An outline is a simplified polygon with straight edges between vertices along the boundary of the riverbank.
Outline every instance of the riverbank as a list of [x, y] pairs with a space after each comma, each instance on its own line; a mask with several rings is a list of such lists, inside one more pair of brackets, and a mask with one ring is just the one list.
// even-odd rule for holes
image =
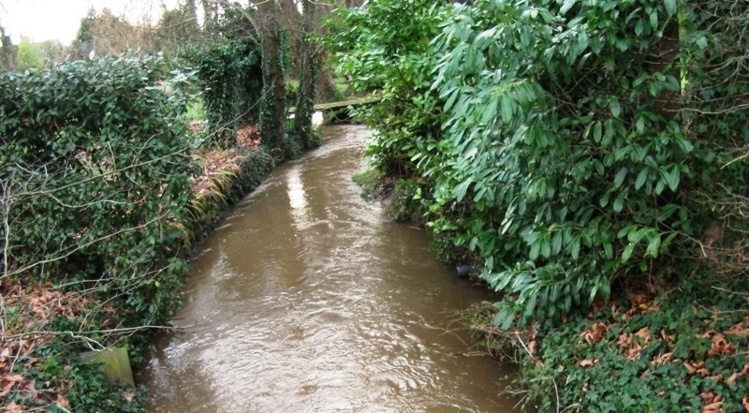
[[[145, 412], [142, 405], [145, 389], [125, 382], [114, 384], [104, 379], [103, 365], [87, 363], [81, 355], [86, 351], [98, 351], [105, 348], [126, 347], [135, 369], [143, 362], [141, 352], [154, 332], [172, 328], [166, 325], [131, 325], [123, 315], [119, 294], [109, 295], [95, 288], [77, 288], [77, 282], [58, 285], [48, 282], [18, 282], [4, 276], [2, 285], [3, 333], [0, 343], [0, 396], [4, 401], [0, 407], [3, 413], [12, 413], [32, 410], [57, 411], [95, 411]], [[187, 251], [194, 250], [203, 238], [235, 203], [258, 186], [274, 166], [274, 161], [265, 148], [261, 146], [261, 139], [254, 126], [239, 130], [236, 147], [226, 150], [199, 150], [190, 157], [199, 167], [189, 181], [193, 196], [182, 220], [174, 223], [180, 234], [174, 241], [184, 247], [175, 247]], [[152, 280], [170, 299], [161, 301], [161, 308], [154, 308], [155, 312], [169, 311], [165, 306], [176, 308], [185, 269]]]
[[[500, 360], [519, 365], [519, 375], [504, 393], [522, 398], [522, 405], [530, 411], [633, 412], [691, 411], [706, 412], [749, 412], [749, 316], [746, 309], [749, 302], [745, 281], [740, 277], [724, 277], [718, 272], [719, 262], [705, 257], [676, 264], [670, 271], [690, 273], [682, 279], [664, 275], [649, 275], [616, 285], [611, 300], [599, 300], [587, 311], [577, 311], [556, 324], [532, 324], [522, 329], [503, 329], [496, 323], [501, 310], [500, 304], [487, 302], [471, 307], [464, 312], [462, 320], [472, 332], [475, 349], [489, 353]], [[425, 216], [427, 211], [420, 209], [417, 193], [430, 190], [412, 181], [395, 179], [370, 171], [355, 178], [366, 198], [387, 199], [389, 214], [395, 220], [410, 220]], [[477, 258], [464, 248], [456, 249], [450, 239], [433, 238], [433, 247], [440, 259], [453, 264]], [[486, 284], [476, 277], [474, 282]]]

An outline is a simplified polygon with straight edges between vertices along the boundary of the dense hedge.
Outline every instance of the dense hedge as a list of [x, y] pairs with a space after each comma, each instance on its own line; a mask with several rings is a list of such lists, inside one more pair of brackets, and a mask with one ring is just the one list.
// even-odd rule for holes
[[[342, 51], [338, 58], [340, 68], [360, 91], [380, 90], [384, 98], [367, 119], [378, 131], [374, 145], [369, 150], [374, 166], [386, 174], [404, 176], [424, 183], [419, 195], [432, 231], [452, 238], [458, 247], [468, 247], [482, 265], [481, 277], [498, 291], [511, 293], [496, 321], [508, 327], [515, 321], [555, 321], [610, 295], [612, 281], [668, 269], [677, 257], [701, 257], [714, 241], [702, 240], [714, 228], [732, 228], [738, 235], [746, 226], [737, 200], [748, 191], [746, 162], [741, 162], [747, 139], [746, 93], [749, 83], [739, 67], [745, 52], [747, 18], [720, 18], [725, 15], [746, 16], [746, 7], [729, 3], [639, 0], [590, 2], [576, 1], [476, 1], [466, 5], [417, 1], [405, 3], [381, 0], [345, 13], [331, 45]], [[737, 237], [718, 236], [735, 255], [723, 258], [734, 262], [746, 245]], [[401, 27], [390, 22], [408, 14], [409, 24]]]
[[746, 268], [748, 219], [749, 78], [745, 66], [749, 53], [749, 3], [737, 1], [627, 0], [481, 0], [466, 2], [371, 0], [365, 8], [345, 10], [335, 24], [330, 45], [338, 50], [339, 68], [359, 91], [381, 91], [383, 99], [364, 118], [377, 132], [368, 151], [379, 175], [407, 180], [393, 186], [412, 199], [396, 204], [395, 212], [417, 208], [433, 232], [438, 251], [478, 263], [480, 278], [505, 298], [485, 308], [475, 328], [495, 350], [510, 342], [523, 364], [519, 382], [531, 393], [524, 401], [542, 411], [738, 411], [749, 406], [745, 376], [747, 372]]
[[149, 57], [141, 60], [113, 59], [74, 62], [53, 69], [0, 75], [0, 180], [3, 190], [3, 217], [6, 225], [0, 229], [7, 265], [5, 275], [26, 280], [31, 279], [98, 289], [122, 304], [119, 316], [138, 326], [162, 322], [177, 305], [178, 276], [187, 268], [181, 250], [183, 233], [175, 224], [182, 219], [192, 196], [188, 178], [194, 169], [184, 136], [184, 100], [178, 84], [170, 82], [162, 58]]

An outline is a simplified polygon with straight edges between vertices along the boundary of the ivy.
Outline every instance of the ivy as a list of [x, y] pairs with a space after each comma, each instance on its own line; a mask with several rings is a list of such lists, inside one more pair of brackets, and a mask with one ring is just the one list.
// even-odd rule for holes
[[148, 57], [140, 60], [114, 59], [75, 62], [52, 69], [0, 75], [0, 113], [4, 121], [0, 125], [0, 182], [2, 186], [2, 217], [5, 224], [0, 230], [0, 238], [4, 240], [5, 277], [93, 287], [116, 297], [125, 310], [118, 315], [135, 325], [149, 325], [163, 321], [178, 305], [177, 289], [186, 267], [181, 250], [183, 234], [177, 224], [183, 217], [192, 195], [188, 178], [194, 167], [184, 137], [185, 95], [180, 89], [184, 76], [165, 72], [166, 63], [161, 57]]
[[205, 44], [198, 47], [189, 48], [184, 52], [184, 57], [195, 66], [202, 88], [202, 96], [207, 114], [208, 126], [211, 138], [208, 144], [220, 148], [230, 148], [235, 145], [237, 128], [249, 124], [256, 124], [259, 120], [261, 110], [259, 102], [261, 98], [263, 89], [261, 49], [249, 33], [253, 28], [238, 8], [227, 8], [225, 15], [217, 21], [212, 22], [213, 32], [217, 33]]

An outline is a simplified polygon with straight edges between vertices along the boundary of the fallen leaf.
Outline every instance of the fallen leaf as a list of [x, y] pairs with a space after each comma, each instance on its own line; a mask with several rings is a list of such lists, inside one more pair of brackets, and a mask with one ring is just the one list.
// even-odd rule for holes
[[58, 405], [68, 410], [72, 409], [71, 408], [69, 401], [63, 396], [59, 394], [58, 394], [55, 401]]
[[723, 380], [723, 376], [722, 374], [718, 374], [716, 375], [715, 375], [707, 377], [707, 378], [716, 382], [719, 382]]
[[700, 393], [700, 398], [706, 403], [711, 403], [715, 397], [716, 396], [714, 392], [704, 392]]
[[711, 339], [712, 345], [708, 352], [708, 355], [713, 357], [718, 356], [733, 355], [737, 349], [734, 343], [728, 342], [723, 334], [718, 333], [713, 335]]
[[638, 359], [641, 351], [644, 347], [642, 344], [638, 343], [632, 343], [629, 349], [625, 351], [625, 352], [624, 356], [629, 360], [634, 360]]
[[532, 340], [528, 345], [528, 350], [531, 355], [535, 355], [537, 353], [538, 349], [538, 341], [536, 340]]
[[638, 331], [635, 335], [636, 336], [647, 342], [650, 335], [649, 327], [644, 327], [639, 330]]
[[660, 335], [662, 340], [667, 342], [671, 342], [674, 340], [674, 336], [672, 335], [667, 334], [665, 330], [663, 329], [660, 330]]
[[7, 375], [2, 377], [2, 381], [16, 382], [20, 382], [25, 380], [23, 376], [16, 374], [10, 374], [12, 375]]
[[739, 375], [738, 373], [734, 373], [726, 380], [726, 384], [729, 386], [732, 386], [735, 382]]
[[638, 307], [644, 305], [648, 299], [646, 295], [639, 293], [637, 293], [631, 292], [627, 294], [628, 298], [633, 305], [633, 306]]
[[22, 413], [23, 411], [22, 407], [17, 405], [15, 402], [12, 401], [4, 407], [3, 408], [2, 413]]
[[720, 402], [716, 402], [703, 406], [701, 411], [704, 412], [712, 412], [716, 413], [725, 411], [722, 408], [722, 401], [718, 401]]
[[583, 334], [583, 340], [588, 344], [592, 344], [598, 342], [602, 339], [604, 334], [609, 328], [603, 323], [595, 323], [590, 330], [586, 330]]
[[745, 317], [743, 321], [733, 325], [730, 329], [726, 331], [726, 334], [736, 335], [741, 337], [749, 335], [749, 317]]
[[669, 352], [658, 355], [654, 360], [653, 358], [652, 364], [661, 365], [671, 361], [673, 356], [673, 352]]
[[617, 343], [619, 347], [625, 350], [629, 348], [629, 340], [631, 336], [631, 334], [627, 333], [621, 333], [619, 337]]
[[705, 362], [694, 363], [696, 362], [687, 361], [682, 365], [687, 369], [687, 373], [690, 375], [698, 374], [703, 377], [707, 377], [709, 373], [705, 366]]
[[597, 363], [598, 361], [598, 359], [586, 359], [581, 361], [580, 360], [579, 365], [582, 367], [588, 367], [593, 365]]

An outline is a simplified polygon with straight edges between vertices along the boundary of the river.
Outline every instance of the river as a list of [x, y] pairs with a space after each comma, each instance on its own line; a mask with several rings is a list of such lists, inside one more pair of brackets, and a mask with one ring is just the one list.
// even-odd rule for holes
[[208, 236], [195, 258], [184, 294], [184, 305], [173, 322], [183, 331], [161, 336], [153, 346], [138, 380], [148, 388], [147, 409], [158, 412], [515, 412], [514, 401], [498, 396], [502, 378], [513, 372], [487, 357], [467, 353], [467, 335], [454, 321], [456, 313], [477, 301], [491, 299], [487, 291], [457, 277], [454, 270], [438, 262], [428, 245], [428, 234], [415, 226], [388, 222], [380, 204], [363, 202], [351, 177], [362, 169], [362, 153], [370, 133], [361, 126], [323, 126], [325, 144], [301, 159], [278, 167], [261, 187], [239, 204], [221, 227]]

